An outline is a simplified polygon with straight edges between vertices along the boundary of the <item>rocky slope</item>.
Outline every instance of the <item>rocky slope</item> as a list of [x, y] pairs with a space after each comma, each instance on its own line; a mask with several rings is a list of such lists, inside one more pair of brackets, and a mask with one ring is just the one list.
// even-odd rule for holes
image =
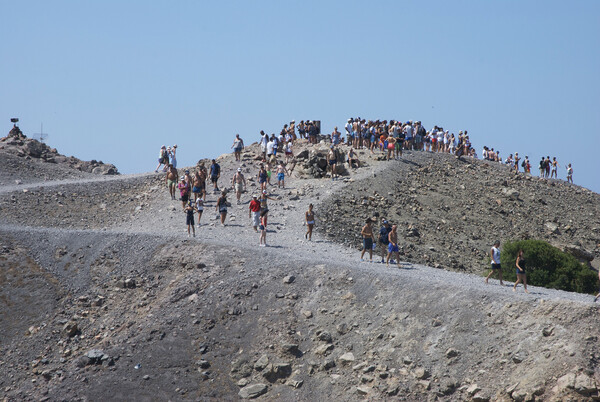
[[19, 183], [28, 183], [46, 180], [52, 180], [58, 178], [64, 178], [83, 177], [79, 172], [107, 175], [119, 174], [117, 168], [111, 164], [106, 164], [101, 161], [83, 161], [72, 156], [68, 157], [60, 154], [55, 148], [48, 147], [45, 143], [26, 137], [18, 127], [14, 126], [6, 137], [0, 138], [0, 153], [4, 165], [0, 173], [0, 185]]
[[[231, 203], [226, 227], [217, 226], [213, 210], [216, 196], [210, 193], [196, 238], [187, 239], [180, 202], [169, 200], [161, 173], [110, 178], [97, 176], [62, 182], [0, 187], [0, 400], [231, 400], [254, 397], [263, 400], [322, 400], [325, 396], [339, 400], [577, 400], [598, 398], [600, 316], [591, 296], [531, 287], [529, 296], [492, 281], [486, 286], [480, 276], [407, 263], [400, 268], [359, 262], [353, 232], [334, 232], [379, 212], [394, 210], [411, 225], [435, 249], [443, 250], [445, 240], [471, 242], [472, 233], [490, 224], [508, 235], [511, 229], [494, 216], [477, 227], [465, 216], [481, 207], [479, 202], [468, 197], [488, 180], [496, 186], [494, 205], [505, 208], [513, 222], [528, 211], [525, 184], [547, 189], [549, 206], [563, 198], [553, 191], [579, 197], [580, 213], [596, 213], [598, 196], [578, 187], [516, 178], [502, 168], [479, 162], [459, 162], [441, 155], [410, 154], [401, 162], [382, 162], [363, 153], [364, 168], [347, 171], [343, 179], [331, 182], [316, 167], [326, 144], [310, 148], [300, 144], [298, 151], [308, 151], [284, 190], [271, 187], [268, 248], [257, 248], [258, 238], [246, 220], [248, 198], [258, 185], [250, 180], [241, 205]], [[239, 166], [249, 178], [256, 174], [256, 149], [249, 146], [239, 164], [229, 154], [220, 158], [224, 183]], [[566, 231], [562, 215], [557, 215], [560, 236], [569, 232], [569, 240], [591, 249], [583, 228], [594, 228], [597, 215], [584, 221], [572, 216], [572, 230]], [[302, 217], [309, 201], [316, 204], [317, 228], [324, 226], [311, 243], [304, 240]], [[464, 271], [478, 271], [482, 256], [463, 258]], [[453, 183], [465, 194], [462, 204], [448, 194]], [[383, 205], [373, 191], [397, 201], [398, 206]], [[516, 199], [503, 198], [502, 187], [520, 191]], [[482, 235], [481, 244], [469, 243], [481, 254], [490, 246]], [[422, 223], [437, 219], [448, 219], [443, 229]], [[431, 263], [451, 268], [439, 253]], [[555, 217], [542, 209], [541, 225]], [[459, 209], [458, 226], [446, 216]], [[487, 179], [475, 174], [475, 169], [489, 169]], [[450, 204], [443, 218], [436, 205]], [[430, 198], [429, 219], [421, 219]], [[454, 172], [463, 177], [460, 183], [451, 182]], [[415, 259], [421, 244], [416, 239], [413, 252]], [[370, 193], [363, 202], [360, 191]]]
[[471, 159], [458, 160], [451, 155], [414, 152], [399, 160], [387, 162], [390, 167], [373, 176], [351, 183], [341, 192], [336, 193], [323, 207], [325, 219], [321, 229], [329, 238], [342, 240], [346, 244], [357, 247], [361, 244], [360, 231], [366, 217], [377, 217], [377, 229], [382, 218], [398, 224], [403, 256], [406, 260], [465, 272], [480, 272], [488, 263], [487, 252], [494, 240], [506, 241], [527, 238], [541, 239], [573, 254], [582, 261], [589, 262], [600, 256], [600, 195], [586, 189], [562, 181], [541, 179], [521, 173], [517, 174], [503, 165]]

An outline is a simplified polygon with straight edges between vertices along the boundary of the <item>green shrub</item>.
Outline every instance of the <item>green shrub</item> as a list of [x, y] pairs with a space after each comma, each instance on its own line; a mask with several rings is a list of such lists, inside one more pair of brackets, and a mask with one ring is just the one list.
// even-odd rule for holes
[[532, 285], [582, 293], [594, 294], [598, 287], [598, 275], [571, 255], [564, 252], [546, 242], [539, 240], [522, 240], [505, 243], [502, 250], [501, 257], [504, 278], [509, 281], [516, 281], [516, 257], [519, 249], [523, 249], [526, 266], [527, 282]]

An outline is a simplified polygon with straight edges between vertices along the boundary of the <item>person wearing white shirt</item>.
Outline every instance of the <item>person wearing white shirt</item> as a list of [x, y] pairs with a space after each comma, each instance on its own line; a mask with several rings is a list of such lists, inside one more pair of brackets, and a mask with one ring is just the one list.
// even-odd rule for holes
[[490, 251], [491, 267], [492, 268], [490, 272], [485, 279], [485, 283], [487, 284], [490, 277], [494, 272], [498, 272], [500, 283], [500, 285], [503, 285], [503, 279], [501, 266], [500, 261], [500, 251], [499, 249], [500, 245], [500, 241], [496, 240], [494, 244]]

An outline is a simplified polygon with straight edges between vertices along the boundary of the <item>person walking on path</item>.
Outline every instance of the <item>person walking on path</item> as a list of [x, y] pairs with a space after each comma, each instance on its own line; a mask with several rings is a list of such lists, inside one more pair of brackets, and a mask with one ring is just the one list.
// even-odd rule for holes
[[193, 184], [192, 191], [196, 200], [200, 199], [205, 197], [205, 177], [202, 175], [201, 170], [197, 170], [193, 178]]
[[261, 163], [258, 175], [258, 180], [260, 187], [260, 191], [265, 191], [267, 188], [268, 173], [264, 165], [262, 164]]
[[164, 167], [163, 171], [166, 171], [167, 168], [169, 163], [169, 158], [167, 150], [165, 145], [163, 145], [160, 150], [159, 152], [158, 165], [155, 170], [155, 173], [157, 173], [162, 164]]
[[200, 220], [203, 212], [204, 206], [204, 199], [201, 197], [197, 198], [196, 198], [195, 202], [198, 215], [198, 222], [197, 226], [200, 227], [201, 225]]
[[252, 224], [255, 231], [256, 232], [258, 232], [258, 229], [257, 229], [260, 224], [260, 219], [261, 205], [256, 195], [253, 195], [249, 207], [249, 216], [252, 220]]
[[278, 188], [284, 188], [285, 190], [285, 174], [289, 174], [291, 177], [291, 175], [288, 171], [283, 163], [283, 161], [280, 161], [276, 169], [278, 184]]
[[372, 220], [369, 218], [367, 218], [366, 223], [361, 230], [361, 235], [363, 239], [363, 248], [361, 254], [360, 260], [363, 261], [365, 252], [368, 251], [370, 258], [370, 262], [372, 262], [373, 252], [373, 244], [374, 238], [372, 224]]
[[489, 279], [494, 272], [498, 272], [500, 283], [500, 285], [503, 285], [503, 279], [501, 266], [500, 261], [500, 251], [499, 249], [500, 245], [500, 241], [496, 240], [494, 244], [490, 251], [491, 266], [491, 270], [485, 279], [485, 283], [487, 284]]
[[237, 200], [237, 204], [241, 203], [240, 199], [241, 197], [242, 191], [246, 189], [246, 182], [245, 178], [242, 173], [242, 169], [238, 168], [232, 179], [232, 187], [234, 188], [236, 195]]
[[268, 199], [275, 200], [277, 199], [267, 195], [267, 191], [263, 190], [260, 198], [261, 218], [261, 222], [263, 218], [263, 216], [262, 212], [265, 212], [264, 218], [265, 224], [266, 226], [268, 209], [267, 201]]
[[180, 182], [177, 187], [180, 191], [180, 195], [182, 203], [182, 207], [185, 208], [187, 203], [188, 203], [190, 190], [189, 184], [185, 181], [185, 176], [181, 176]]
[[260, 221], [259, 230], [260, 228], [259, 246], [266, 247], [267, 245], [266, 241], [267, 225], [267, 212], [268, 211], [264, 210], [260, 212]]
[[193, 235], [194, 238], [195, 236], [194, 216], [195, 208], [193, 202], [192, 203], [191, 199], [184, 209], [185, 214], [186, 212], [186, 216], [187, 232], [189, 238], [190, 236], [190, 227], [191, 227]]
[[239, 134], [236, 134], [236, 138], [234, 139], [232, 147], [231, 147], [234, 151], [235, 160], [237, 161], [241, 161], [241, 153], [244, 147], [244, 144], [242, 139], [241, 139]]
[[518, 284], [522, 282], [524, 286], [524, 292], [529, 293], [527, 289], [526, 270], [525, 272], [526, 262], [523, 256], [523, 250], [519, 249], [515, 265], [516, 265], [516, 270], [517, 280], [512, 288], [514, 293]]
[[388, 253], [389, 237], [389, 233], [391, 232], [391, 228], [387, 220], [384, 219], [382, 222], [382, 226], [379, 232], [379, 241], [381, 253], [381, 263], [384, 263], [386, 257]]
[[210, 175], [211, 181], [213, 184], [213, 192], [217, 192], [219, 191], [218, 184], [218, 180], [220, 176], [220, 166], [214, 158], [210, 167]]
[[399, 255], [398, 238], [397, 229], [397, 225], [393, 224], [388, 237], [389, 244], [388, 245], [388, 252], [387, 256], [386, 263], [389, 266], [390, 259], [395, 260], [398, 267], [400, 267]]
[[215, 208], [216, 212], [217, 210], [220, 215], [221, 226], [225, 226], [225, 221], [227, 214], [227, 204], [226, 193], [224, 190], [221, 194], [221, 197], [217, 200], [217, 204]]
[[315, 219], [315, 214], [313, 210], [313, 205], [314, 204], [310, 203], [308, 209], [305, 214], [305, 222], [307, 227], [307, 231], [305, 234], [305, 239], [307, 239], [311, 242], [313, 227], [314, 229]]
[[178, 175], [177, 169], [173, 166], [169, 164], [166, 177], [166, 183], [168, 187], [170, 195], [172, 200], [175, 200], [176, 198], [177, 179]]

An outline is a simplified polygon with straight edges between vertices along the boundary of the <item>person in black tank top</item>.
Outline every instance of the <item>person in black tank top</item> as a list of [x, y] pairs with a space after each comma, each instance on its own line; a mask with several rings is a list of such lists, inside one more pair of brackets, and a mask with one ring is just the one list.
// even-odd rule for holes
[[516, 288], [519, 283], [522, 282], [524, 286], [524, 292], [529, 293], [527, 289], [527, 284], [525, 266], [526, 262], [523, 256], [523, 250], [519, 249], [516, 261], [516, 270], [517, 280], [513, 287], [513, 292], [516, 291]]

